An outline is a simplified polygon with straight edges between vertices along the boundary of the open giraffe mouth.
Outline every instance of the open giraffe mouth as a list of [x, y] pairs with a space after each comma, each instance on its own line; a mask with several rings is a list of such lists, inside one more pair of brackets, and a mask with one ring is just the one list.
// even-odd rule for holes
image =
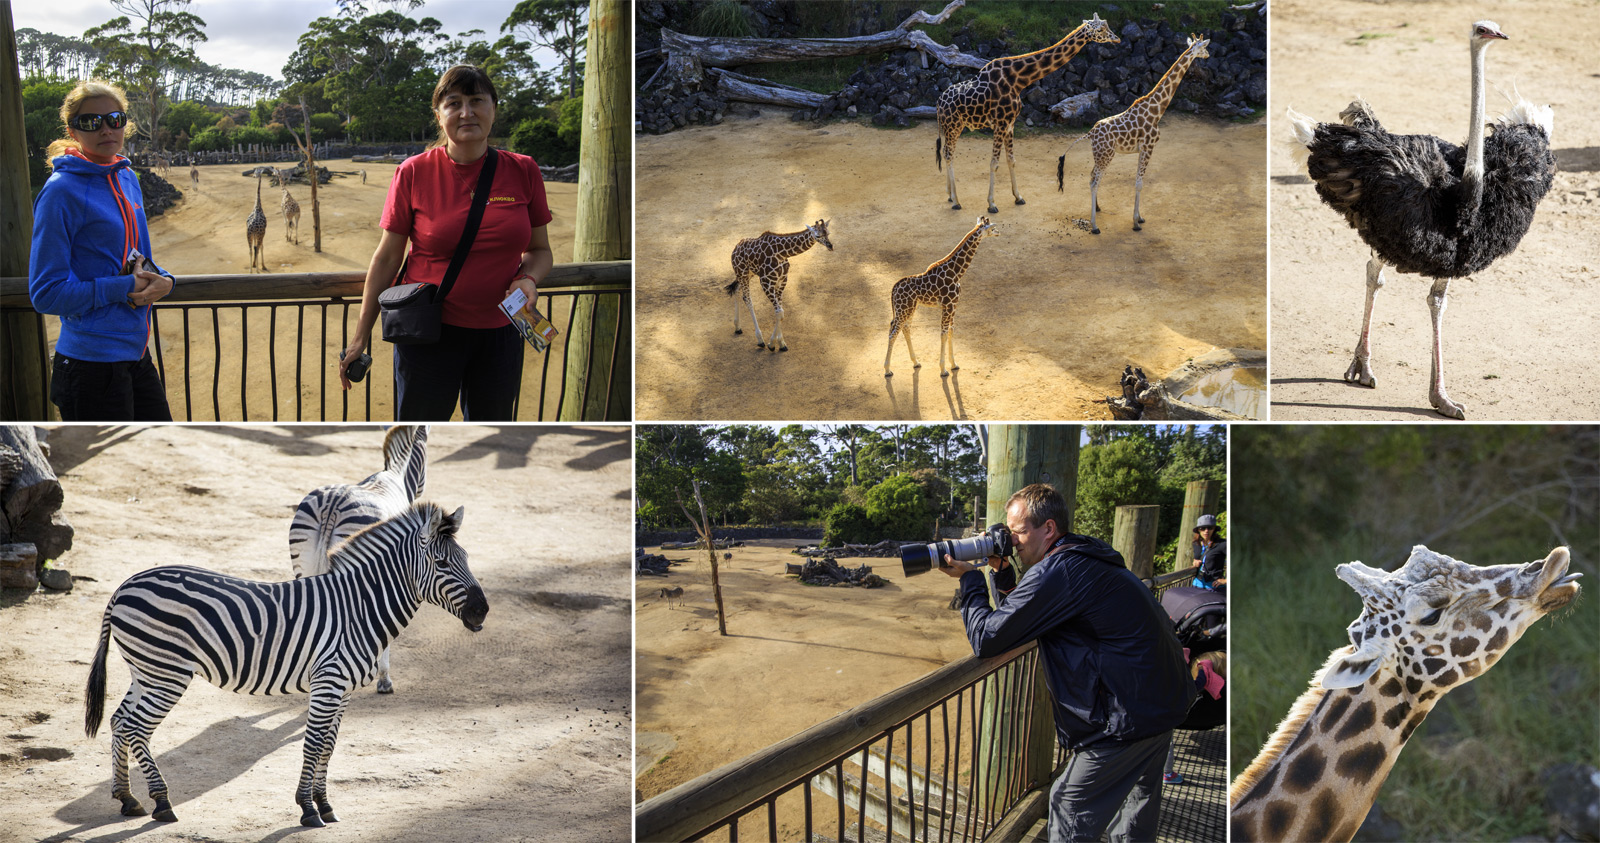
[[1548, 585], [1540, 595], [1538, 603], [1540, 610], [1546, 613], [1560, 609], [1570, 604], [1581, 593], [1581, 588], [1576, 581], [1582, 577], [1582, 573], [1568, 573]]

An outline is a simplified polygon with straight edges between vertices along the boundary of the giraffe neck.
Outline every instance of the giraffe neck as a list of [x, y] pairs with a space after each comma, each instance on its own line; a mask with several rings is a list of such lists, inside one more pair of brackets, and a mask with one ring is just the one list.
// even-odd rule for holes
[[1438, 701], [1438, 692], [1414, 680], [1409, 685], [1390, 668], [1383, 668], [1365, 683], [1353, 689], [1322, 689], [1320, 671], [1253, 762], [1230, 787], [1231, 825], [1236, 839], [1349, 841], [1359, 828], [1409, 737]]
[[965, 236], [961, 242], [944, 258], [930, 266], [925, 275], [932, 275], [936, 273], [943, 273], [954, 281], [959, 281], [975, 255], [977, 246], [981, 239], [981, 229], [976, 228]]
[[1067, 64], [1089, 41], [1089, 34], [1086, 26], [1081, 25], [1054, 45], [1035, 52], [1000, 60], [1010, 72], [1015, 91], [1021, 91], [1055, 70]]
[[1142, 107], [1151, 110], [1157, 120], [1163, 115], [1188, 69], [1194, 60], [1193, 50], [1186, 50], [1174, 63], [1150, 93], [1139, 99], [1129, 110], [1131, 111]]
[[769, 234], [774, 250], [773, 254], [776, 258], [783, 259], [803, 253], [813, 246], [817, 241], [808, 229], [788, 234]]

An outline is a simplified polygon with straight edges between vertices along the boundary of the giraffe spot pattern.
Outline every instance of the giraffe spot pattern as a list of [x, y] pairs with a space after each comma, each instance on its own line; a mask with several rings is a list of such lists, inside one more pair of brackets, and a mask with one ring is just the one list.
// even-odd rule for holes
[[1419, 703], [1426, 702], [1436, 697], [1437, 696], [1437, 692], [1433, 690], [1429, 690], [1420, 694], [1418, 698]]
[[1321, 731], [1325, 733], [1330, 732], [1343, 716], [1351, 704], [1350, 696], [1340, 696], [1333, 703], [1321, 722]]
[[1357, 706], [1340, 728], [1335, 737], [1336, 742], [1343, 742], [1371, 728], [1376, 721], [1376, 705], [1371, 701], [1366, 701]]
[[1475, 676], [1483, 670], [1479, 659], [1472, 659], [1462, 664], [1461, 669], [1464, 676], [1469, 678]]
[[1393, 634], [1397, 636], [1401, 634], [1402, 629], [1399, 624], [1394, 624], [1391, 628]]
[[1503, 617], [1506, 616], [1511, 607], [1509, 601], [1497, 604], [1491, 611]]
[[1439, 675], [1433, 680], [1435, 684], [1441, 687], [1445, 687], [1454, 684], [1460, 677], [1455, 669], [1450, 669]]
[[1389, 709], [1383, 716], [1383, 722], [1385, 726], [1391, 729], [1398, 728], [1402, 720], [1406, 717], [1409, 712], [1411, 707], [1408, 702], [1402, 701], [1395, 706]]
[[1253, 813], [1241, 814], [1235, 810], [1230, 817], [1230, 831], [1229, 838], [1236, 843], [1249, 843], [1255, 840], [1254, 827], [1255, 816]]
[[1351, 780], [1359, 785], [1367, 783], [1371, 779], [1387, 756], [1381, 743], [1373, 741], [1363, 744], [1341, 755], [1335, 765], [1335, 771], [1341, 776]]
[[1386, 683], [1378, 691], [1384, 696], [1390, 697], [1397, 696], [1401, 693], [1402, 687], [1401, 683], [1397, 677], [1390, 677]]
[[1314, 841], [1327, 840], [1338, 817], [1337, 802], [1331, 790], [1324, 790], [1311, 804], [1306, 826], [1299, 835], [1301, 839]]
[[1437, 656], [1442, 655], [1444, 648], [1442, 645], [1430, 645], [1423, 650], [1423, 653], [1427, 656]]
[[1496, 584], [1496, 591], [1499, 596], [1503, 598], [1507, 598], [1511, 596], [1512, 592], [1512, 584], [1509, 577], [1502, 577]]
[[[1400, 740], [1402, 743], [1406, 742], [1416, 729], [1426, 717], [1429, 712], [1425, 709], [1418, 708], [1412, 715], [1410, 719], [1400, 733]], [[1428, 698], [1432, 696], [1434, 692], [1430, 691], [1423, 696], [1424, 701]]]
[[1242, 798], [1236, 808], [1244, 805], [1273, 791], [1280, 767], [1274, 764], [1268, 771], [1257, 783], [1246, 796]]
[[1414, 678], [1407, 678], [1405, 681], [1406, 689], [1410, 694], [1415, 695], [1421, 690], [1423, 684], [1420, 679]]
[[1434, 675], [1439, 673], [1445, 669], [1448, 663], [1444, 659], [1436, 658], [1427, 658], [1423, 660], [1424, 672], [1429, 675]]
[[1493, 622], [1486, 613], [1479, 612], [1473, 614], [1470, 620], [1472, 625], [1479, 630], [1483, 632], [1489, 632], [1493, 627]]
[[1506, 628], [1502, 627], [1492, 636], [1487, 644], [1485, 649], [1493, 653], [1497, 653], [1505, 648], [1507, 644], [1509, 636]]
[[1320, 781], [1326, 767], [1327, 759], [1321, 749], [1315, 746], [1309, 746], [1295, 757], [1287, 766], [1283, 782], [1284, 789], [1291, 793], [1303, 793], [1310, 789]]
[[1262, 824], [1263, 838], [1271, 840], [1281, 840], [1286, 839], [1289, 827], [1295, 816], [1295, 807], [1286, 800], [1276, 800], [1267, 805], [1262, 814], [1263, 826]]
[[1456, 638], [1452, 640], [1450, 648], [1453, 656], [1462, 657], [1470, 655], [1476, 651], [1480, 643], [1476, 637], [1468, 637]]

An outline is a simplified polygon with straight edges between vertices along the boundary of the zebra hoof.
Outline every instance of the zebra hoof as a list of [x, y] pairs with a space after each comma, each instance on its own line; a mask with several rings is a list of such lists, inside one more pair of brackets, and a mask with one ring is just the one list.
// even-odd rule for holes
[[381, 694], [391, 694], [395, 691], [391, 680], [383, 679], [376, 684], [376, 693]]
[[303, 812], [300, 822], [303, 827], [321, 828], [327, 825], [314, 807], [306, 807]]
[[129, 817], [145, 816], [147, 812], [140, 802], [134, 797], [130, 795], [125, 795], [118, 797], [122, 803], [122, 807], [120, 812], [122, 816]]
[[152, 814], [152, 819], [162, 822], [176, 822], [177, 818], [170, 805], [164, 801], [158, 800], [156, 809]]

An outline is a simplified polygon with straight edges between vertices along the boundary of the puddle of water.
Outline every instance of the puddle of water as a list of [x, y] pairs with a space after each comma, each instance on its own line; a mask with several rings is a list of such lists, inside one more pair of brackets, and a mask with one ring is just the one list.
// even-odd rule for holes
[[1204, 376], [1190, 389], [1177, 397], [1181, 400], [1198, 405], [1220, 408], [1253, 419], [1263, 418], [1260, 413], [1261, 404], [1265, 398], [1265, 368], [1236, 366], [1218, 370]]

